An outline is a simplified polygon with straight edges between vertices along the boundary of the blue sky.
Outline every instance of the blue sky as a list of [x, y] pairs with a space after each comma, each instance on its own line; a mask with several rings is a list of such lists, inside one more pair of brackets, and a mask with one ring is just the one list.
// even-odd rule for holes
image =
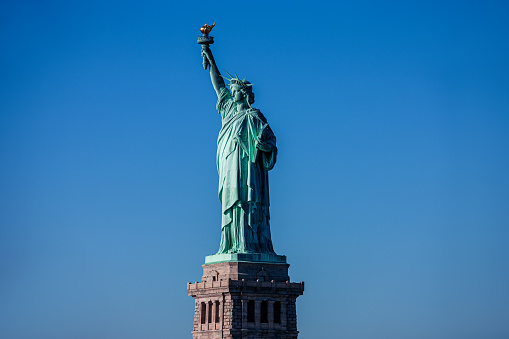
[[194, 300], [186, 294], [186, 282], [199, 280], [205, 256], [217, 252], [220, 236], [220, 206], [217, 196], [215, 149], [221, 119], [215, 110], [216, 99], [196, 43], [200, 25], [215, 22], [213, 51], [219, 67], [255, 83], [256, 107], [263, 111], [278, 139], [278, 163], [270, 174], [272, 230], [275, 251], [288, 256], [292, 281], [306, 281], [306, 292], [297, 302], [300, 338], [406, 338], [509, 338], [509, 84], [508, 5], [502, 1], [267, 2], [75, 1], [46, 2], [4, 1], [0, 6], [0, 332], [1, 338], [190, 338]]

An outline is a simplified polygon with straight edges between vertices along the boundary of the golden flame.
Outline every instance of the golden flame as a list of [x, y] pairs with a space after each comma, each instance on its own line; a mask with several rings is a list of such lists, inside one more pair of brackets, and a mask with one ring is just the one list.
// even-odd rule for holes
[[207, 34], [210, 33], [210, 32], [215, 25], [215, 22], [214, 24], [209, 26], [206, 24], [201, 27], [200, 30], [203, 34]]

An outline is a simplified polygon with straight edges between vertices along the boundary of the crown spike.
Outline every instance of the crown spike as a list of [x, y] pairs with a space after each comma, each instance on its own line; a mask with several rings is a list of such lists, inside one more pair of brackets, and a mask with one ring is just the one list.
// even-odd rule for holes
[[232, 78], [228, 80], [234, 79], [232, 75], [225, 70], [224, 71]]

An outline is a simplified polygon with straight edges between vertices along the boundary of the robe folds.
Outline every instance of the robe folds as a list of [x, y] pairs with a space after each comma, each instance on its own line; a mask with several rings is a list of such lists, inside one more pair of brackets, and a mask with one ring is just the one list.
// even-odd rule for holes
[[271, 239], [270, 228], [268, 171], [274, 167], [277, 155], [276, 139], [265, 118], [259, 110], [252, 108], [237, 113], [237, 106], [227, 88], [222, 88], [216, 107], [222, 118], [222, 124], [217, 143], [217, 168], [219, 176], [219, 199], [222, 205], [222, 217], [221, 242], [218, 254], [225, 253], [274, 253]]

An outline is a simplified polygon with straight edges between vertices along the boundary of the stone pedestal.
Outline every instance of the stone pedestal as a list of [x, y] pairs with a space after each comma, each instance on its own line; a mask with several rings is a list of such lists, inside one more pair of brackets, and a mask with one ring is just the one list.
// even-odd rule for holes
[[195, 309], [193, 335], [193, 339], [220, 339], [224, 338], [235, 339], [296, 339], [298, 335], [296, 313], [296, 298], [304, 293], [304, 283], [289, 283], [288, 264], [284, 263], [250, 262], [234, 261], [203, 265], [202, 282], [188, 283], [187, 288], [188, 294], [195, 299]]

